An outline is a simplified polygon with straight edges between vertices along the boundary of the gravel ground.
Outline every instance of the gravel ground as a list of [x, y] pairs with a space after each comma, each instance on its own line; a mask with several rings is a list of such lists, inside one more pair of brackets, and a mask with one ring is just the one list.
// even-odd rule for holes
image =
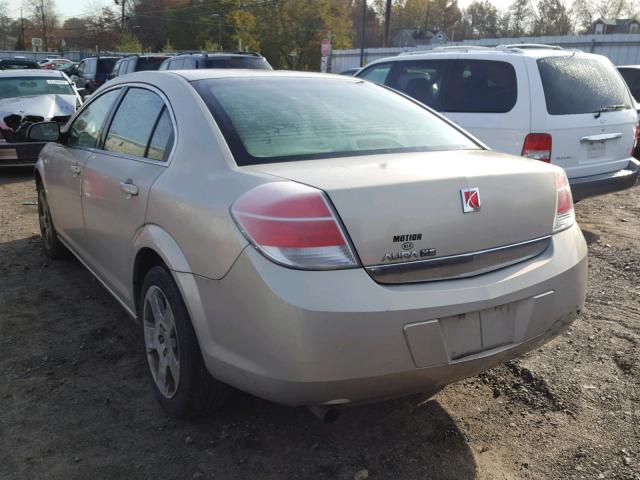
[[238, 392], [227, 407], [209, 418], [191, 424], [167, 418], [153, 399], [136, 327], [107, 292], [74, 260], [51, 262], [45, 258], [37, 231], [36, 196], [30, 172], [2, 170], [0, 177], [0, 421], [0, 479], [250, 479], [438, 479], [640, 479], [640, 188], [579, 203], [577, 207], [579, 221], [589, 244], [590, 270], [586, 310], [568, 333], [522, 358], [451, 386], [429, 400], [418, 396], [346, 410], [336, 423], [323, 425], [305, 410], [281, 407]]

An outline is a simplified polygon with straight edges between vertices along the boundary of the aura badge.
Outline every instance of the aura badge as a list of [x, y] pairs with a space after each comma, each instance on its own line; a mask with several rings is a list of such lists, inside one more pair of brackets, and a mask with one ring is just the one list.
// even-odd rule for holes
[[480, 198], [479, 189], [478, 187], [474, 187], [470, 188], [461, 190], [461, 196], [463, 207], [463, 213], [469, 213], [479, 211], [481, 206]]

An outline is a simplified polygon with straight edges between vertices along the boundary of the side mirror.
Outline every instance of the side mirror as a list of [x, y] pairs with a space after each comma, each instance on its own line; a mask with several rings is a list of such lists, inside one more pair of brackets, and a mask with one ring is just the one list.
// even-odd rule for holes
[[27, 140], [31, 141], [50, 142], [56, 142], [60, 140], [60, 125], [56, 122], [41, 122], [30, 125], [26, 134]]

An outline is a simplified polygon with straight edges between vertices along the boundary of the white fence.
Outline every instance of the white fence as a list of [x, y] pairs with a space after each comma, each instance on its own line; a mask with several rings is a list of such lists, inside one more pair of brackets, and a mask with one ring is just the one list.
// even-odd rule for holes
[[[365, 49], [364, 64], [387, 57], [395, 56], [403, 52], [414, 51], [425, 51], [438, 46], [483, 46], [490, 47], [499, 45], [525, 43], [534, 43], [556, 45], [569, 49], [576, 49], [587, 52], [605, 55], [616, 65], [640, 65], [640, 34], [612, 34], [610, 35], [553, 36], [533, 37], [503, 38], [468, 40], [460, 42], [450, 42], [440, 45], [397, 48], [381, 48]], [[331, 71], [335, 73], [360, 66], [360, 49], [348, 49], [346, 50], [333, 50], [331, 57]]]

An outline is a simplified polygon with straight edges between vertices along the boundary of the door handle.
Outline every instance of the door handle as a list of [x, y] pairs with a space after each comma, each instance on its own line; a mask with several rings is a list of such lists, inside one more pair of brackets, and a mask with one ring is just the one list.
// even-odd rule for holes
[[74, 177], [79, 175], [81, 172], [81, 168], [77, 163], [70, 166], [70, 169]]
[[622, 137], [622, 133], [616, 132], [617, 133], [601, 134], [582, 137], [581, 136], [580, 143], [590, 142], [603, 141], [617, 139]]
[[129, 180], [125, 181], [127, 182], [121, 182], [120, 184], [120, 188], [121, 192], [123, 192], [128, 199], [132, 196], [137, 196], [139, 192], [139, 188]]

